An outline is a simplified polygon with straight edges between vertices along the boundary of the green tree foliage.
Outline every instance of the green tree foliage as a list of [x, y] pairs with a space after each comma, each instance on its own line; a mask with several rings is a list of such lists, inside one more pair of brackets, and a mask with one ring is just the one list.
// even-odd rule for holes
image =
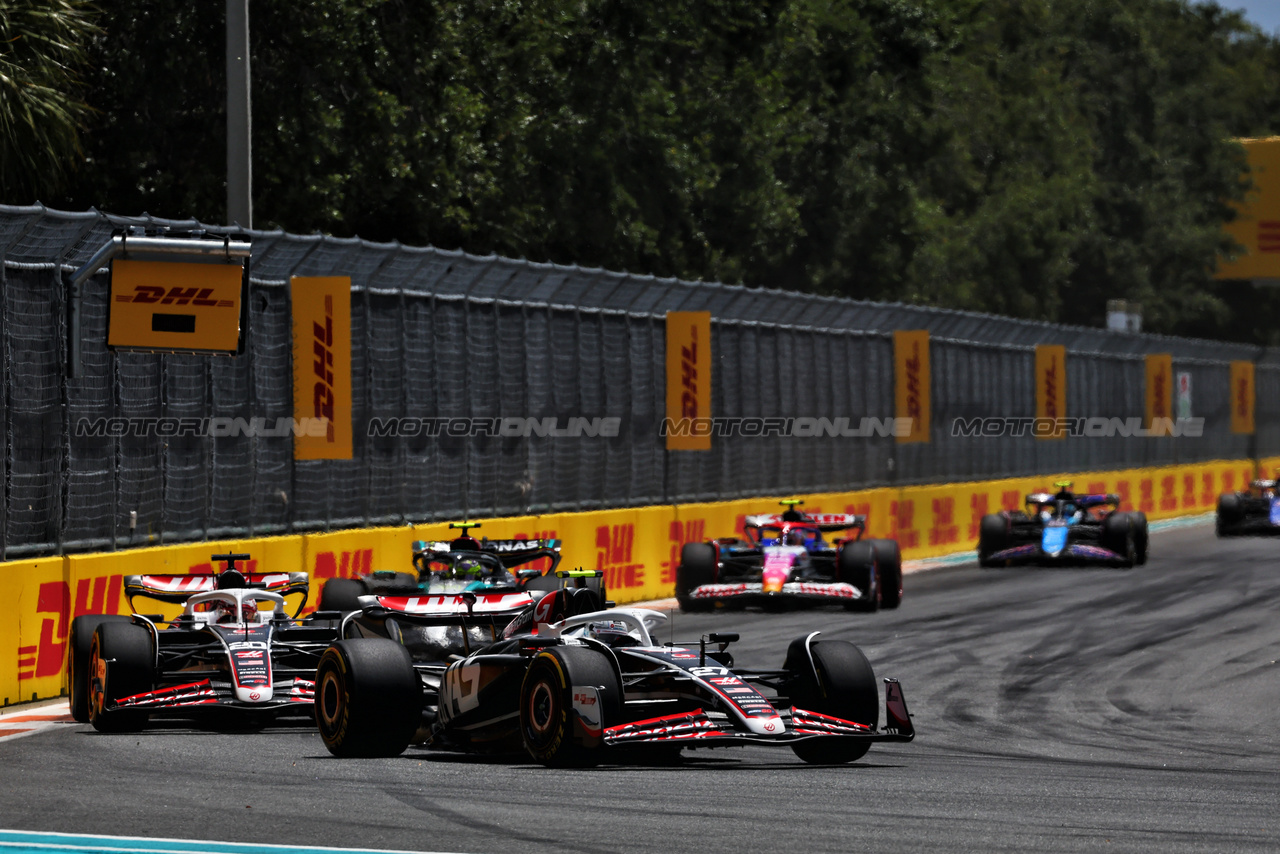
[[95, 31], [93, 8], [80, 0], [0, 0], [0, 184], [11, 198], [20, 198], [38, 191], [51, 192], [58, 188], [80, 151], [79, 131], [89, 109], [80, 98], [79, 72], [86, 59], [86, 44]]
[[[1259, 326], [1236, 323], [1236, 292], [1210, 279], [1231, 200], [1242, 195], [1242, 153], [1231, 137], [1280, 131], [1280, 44], [1219, 7], [1176, 0], [517, 0], [317, 0], [304, 4], [255, 3], [251, 10], [255, 224], [651, 273], [954, 307], [1097, 325], [1108, 297], [1142, 300], [1149, 329], [1254, 338]], [[225, 207], [224, 6], [137, 0], [104, 10], [94, 53], [84, 166], [70, 190], [45, 199], [60, 206], [222, 221]]]

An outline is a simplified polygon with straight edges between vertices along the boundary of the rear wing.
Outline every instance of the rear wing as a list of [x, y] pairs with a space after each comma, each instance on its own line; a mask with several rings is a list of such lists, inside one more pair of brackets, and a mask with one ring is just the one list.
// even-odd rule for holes
[[533, 603], [533, 597], [529, 592], [520, 592], [443, 594], [416, 596], [361, 596], [358, 600], [363, 610], [381, 609], [399, 616], [430, 619], [443, 618], [443, 622], [456, 624], [459, 618], [476, 616], [493, 617], [518, 614]]
[[772, 514], [750, 515], [744, 518], [744, 527], [751, 528], [781, 527], [785, 524], [812, 527], [825, 532], [841, 531], [855, 528], [865, 531], [866, 523], [866, 516], [853, 514], [818, 514], [804, 514], [804, 519], [784, 518], [784, 514]]
[[[129, 575], [124, 578], [125, 594], [133, 608], [133, 597], [140, 596], [169, 603], [182, 604], [194, 594], [218, 590], [218, 576], [211, 574], [162, 574], [158, 575]], [[290, 572], [286, 573], [257, 573], [244, 575], [246, 587], [265, 590], [284, 596], [301, 593], [305, 596], [309, 593], [309, 580], [306, 572]]]
[[[494, 554], [505, 569], [511, 569], [544, 558], [551, 560], [550, 572], [554, 572], [562, 557], [561, 553], [562, 541], [556, 538], [491, 540], [486, 538], [479, 543], [481, 552]], [[413, 563], [420, 568], [423, 560], [433, 556], [447, 554], [453, 551], [452, 541], [415, 541], [413, 552]]]

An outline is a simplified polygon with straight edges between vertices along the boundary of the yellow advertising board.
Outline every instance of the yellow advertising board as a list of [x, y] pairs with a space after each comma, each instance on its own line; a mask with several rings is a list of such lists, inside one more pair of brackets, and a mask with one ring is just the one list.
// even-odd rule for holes
[[709, 312], [667, 312], [666, 320], [666, 449], [671, 450], [711, 450], [711, 317]]
[[[1035, 392], [1036, 418], [1054, 420], [1067, 418], [1065, 347], [1061, 345], [1038, 345], [1035, 352]], [[1066, 435], [1065, 425], [1050, 432], [1034, 431], [1037, 439], [1063, 439]]]
[[910, 419], [910, 431], [896, 437], [898, 443], [928, 442], [930, 433], [931, 380], [929, 354], [929, 332], [925, 330], [894, 331], [895, 387], [895, 416], [899, 419]]
[[297, 427], [294, 442], [294, 456], [296, 460], [352, 459], [351, 352], [350, 277], [292, 277], [291, 282], [293, 330], [294, 416]]
[[[1144, 424], [1148, 430], [1161, 430], [1161, 424], [1171, 424], [1173, 415], [1173, 379], [1171, 354], [1148, 354], [1145, 361], [1146, 375], [1146, 415]], [[1162, 423], [1157, 423], [1157, 419], [1164, 419]]]
[[1280, 137], [1239, 140], [1245, 150], [1253, 186], [1242, 203], [1234, 203], [1237, 218], [1224, 226], [1226, 233], [1244, 250], [1233, 260], [1220, 259], [1215, 279], [1280, 280]]
[[1231, 361], [1230, 366], [1230, 385], [1231, 431], [1236, 434], [1252, 434], [1256, 431], [1254, 415], [1256, 395], [1255, 382], [1255, 367], [1252, 361]]
[[242, 290], [245, 270], [240, 262], [220, 263], [137, 261], [118, 259], [112, 262], [111, 289], [108, 329], [108, 346], [113, 348], [155, 350], [186, 350], [233, 353], [239, 350]]

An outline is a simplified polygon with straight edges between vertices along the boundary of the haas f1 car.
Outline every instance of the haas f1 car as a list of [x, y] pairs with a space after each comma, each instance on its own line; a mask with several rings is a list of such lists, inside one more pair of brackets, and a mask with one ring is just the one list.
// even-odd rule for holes
[[326, 650], [317, 673], [316, 719], [325, 745], [336, 757], [396, 756], [412, 744], [448, 750], [529, 756], [547, 766], [583, 766], [648, 751], [669, 756], [683, 748], [754, 744], [790, 747], [804, 761], [821, 764], [845, 763], [861, 757], [875, 741], [911, 741], [914, 732], [898, 682], [885, 679], [886, 727], [879, 728], [879, 689], [867, 659], [853, 644], [809, 634], [791, 641], [780, 669], [755, 671], [736, 669], [726, 648], [737, 634], [710, 634], [690, 644], [662, 645], [653, 636], [667, 615], [640, 608], [601, 610], [598, 596], [590, 589], [566, 588], [546, 594], [471, 592], [413, 597], [364, 597], [362, 611], [343, 618], [343, 638]]
[[[866, 516], [847, 514], [807, 514], [797, 510], [798, 501], [782, 501], [787, 510], [780, 514], [746, 516], [743, 538], [723, 538], [705, 543], [684, 544], [676, 574], [675, 594], [682, 611], [711, 610], [717, 603], [775, 608], [791, 602], [841, 603], [851, 610], [874, 611], [881, 607], [897, 608], [902, 598], [901, 552], [896, 541], [889, 539], [862, 539], [866, 526]], [[828, 542], [823, 533], [844, 532], [847, 536]]]
[[1113, 494], [1073, 494], [1070, 482], [1059, 482], [1057, 494], [1043, 492], [1027, 494], [1025, 511], [1004, 511], [984, 516], [980, 523], [978, 555], [980, 565], [985, 567], [1017, 565], [1072, 565], [1095, 564], [1128, 568], [1146, 563], [1148, 546], [1148, 523], [1144, 512], [1119, 512], [1120, 497]]
[[[256, 723], [283, 716], [309, 717], [313, 715], [315, 669], [322, 653], [336, 639], [338, 614], [318, 614], [299, 623], [295, 618], [305, 605], [309, 582], [305, 573], [245, 574], [236, 569], [236, 562], [250, 559], [248, 554], [212, 555], [214, 561], [227, 561], [227, 569], [219, 574], [125, 576], [125, 588], [133, 615], [82, 615], [71, 622], [68, 661], [70, 709], [75, 720], [90, 723], [101, 732], [135, 731], [144, 727], [151, 715], [194, 717], [211, 713]], [[184, 606], [180, 615], [171, 621], [136, 612], [135, 596]], [[285, 613], [286, 597], [298, 593], [302, 597], [292, 617]]]
[[1221, 494], [1218, 500], [1216, 516], [1216, 532], [1218, 537], [1280, 533], [1280, 498], [1277, 494], [1277, 480], [1253, 480], [1248, 491]]
[[[479, 522], [450, 523], [449, 528], [461, 530], [461, 534], [451, 541], [418, 541], [414, 543], [413, 558], [414, 572], [377, 571], [361, 578], [333, 578], [321, 588], [320, 610], [346, 612], [358, 610], [360, 596], [377, 595], [400, 597], [439, 593], [460, 593], [464, 591], [513, 592], [524, 590], [545, 592], [560, 587], [556, 572], [562, 556], [560, 539], [534, 539], [476, 540], [470, 530], [481, 526]], [[606, 597], [602, 579], [593, 577], [579, 582], [598, 591], [602, 600]]]

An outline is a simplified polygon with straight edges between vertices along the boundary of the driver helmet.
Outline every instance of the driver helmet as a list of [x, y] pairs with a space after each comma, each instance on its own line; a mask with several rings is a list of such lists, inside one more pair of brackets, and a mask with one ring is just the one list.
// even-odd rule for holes
[[806, 539], [805, 532], [799, 529], [791, 529], [786, 536], [786, 543], [789, 545], [805, 545]]
[[454, 577], [465, 578], [478, 578], [482, 576], [484, 571], [484, 567], [481, 561], [470, 558], [459, 560], [455, 566]]
[[257, 622], [259, 610], [255, 600], [243, 600], [238, 611], [235, 603], [220, 600], [215, 603], [214, 609], [216, 614], [215, 622], [219, 623], [250, 622]]

